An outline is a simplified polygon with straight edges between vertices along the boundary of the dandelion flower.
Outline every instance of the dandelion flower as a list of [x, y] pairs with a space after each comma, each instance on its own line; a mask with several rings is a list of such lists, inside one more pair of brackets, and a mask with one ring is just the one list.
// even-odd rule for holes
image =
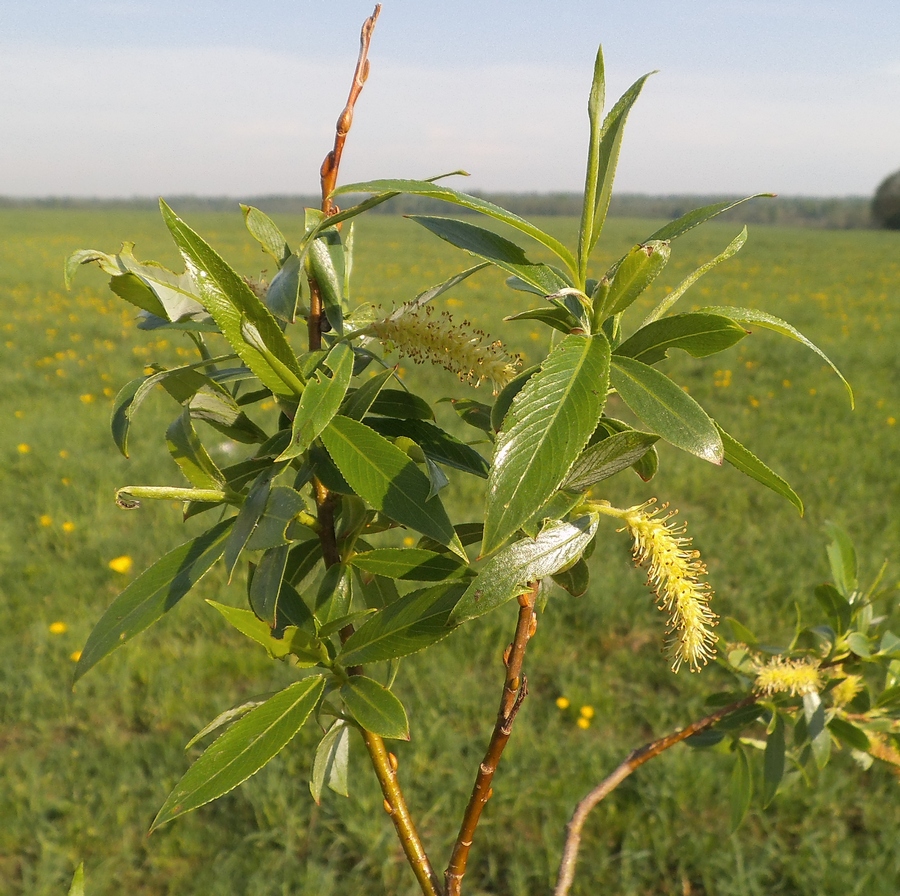
[[583, 730], [587, 730], [591, 725], [591, 720], [582, 716], [577, 719], [576, 722], [577, 727]]
[[501, 341], [487, 342], [486, 334], [466, 320], [458, 325], [447, 311], [434, 316], [432, 305], [423, 305], [414, 300], [401, 306], [386, 318], [373, 323], [370, 329], [383, 343], [419, 364], [427, 361], [441, 366], [457, 375], [461, 381], [477, 386], [486, 379], [491, 382], [495, 394], [514, 377], [521, 362], [518, 355], [508, 356]]
[[580, 717], [587, 719], [591, 719], [595, 716], [595, 711], [593, 707], [589, 705], [585, 705], [580, 708]]
[[87, 404], [94, 402], [95, 398], [93, 394], [88, 393], [80, 395], [80, 402]]
[[31, 449], [30, 445], [26, 443], [21, 443], [17, 445], [17, 451], [21, 454], [26, 454], [30, 453]]
[[39, 522], [41, 526], [46, 528], [51, 526], [53, 522], [52, 517], [46, 514], [42, 514], [39, 519]]
[[72, 652], [69, 657], [72, 662], [79, 662], [82, 654], [82, 650], [77, 650]]
[[819, 659], [787, 659], [776, 655], [767, 662], [756, 664], [756, 680], [753, 687], [757, 693], [768, 696], [778, 693], [788, 693], [796, 697], [818, 692], [821, 686]]
[[126, 574], [131, 571], [133, 564], [132, 558], [127, 555], [123, 555], [110, 560], [107, 566], [112, 570], [121, 574]]
[[570, 705], [570, 700], [564, 696], [559, 696], [555, 702], [557, 707], [561, 710], [566, 710]]
[[63, 522], [62, 527], [61, 527], [64, 533], [69, 534], [75, 530], [75, 525], [73, 522], [66, 520], [68, 521]]
[[659, 600], [659, 609], [669, 614], [670, 650], [673, 660], [672, 668], [676, 673], [685, 661], [692, 671], [697, 671], [714, 656], [714, 646], [717, 638], [712, 629], [719, 617], [708, 607], [712, 592], [707, 583], [698, 580], [707, 573], [697, 551], [690, 548], [691, 538], [685, 537], [686, 525], [677, 526], [670, 522], [677, 511], [665, 512], [668, 504], [648, 512], [647, 508], [653, 505], [655, 499], [624, 511], [623, 518], [634, 541], [633, 555], [635, 562], [648, 567], [648, 585], [653, 588]]
[[67, 623], [60, 621], [56, 621], [51, 623], [48, 628], [50, 633], [57, 635], [64, 634], [68, 629]]

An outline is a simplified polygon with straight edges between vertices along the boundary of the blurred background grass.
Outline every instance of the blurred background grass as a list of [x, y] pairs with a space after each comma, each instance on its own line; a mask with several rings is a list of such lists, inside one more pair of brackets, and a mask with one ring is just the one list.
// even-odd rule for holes
[[[147, 837], [150, 820], [200, 748], [182, 749], [194, 732], [232, 703], [287, 684], [291, 670], [270, 662], [203, 603], [204, 596], [240, 602], [242, 582], [227, 586], [217, 569], [165, 620], [102, 663], [72, 692], [73, 656], [117, 592], [149, 563], [197, 530], [168, 503], [125, 514], [112, 503], [114, 488], [129, 483], [178, 482], [161, 435], [177, 409], [162, 392], [146, 402], [133, 431], [130, 461], [119, 456], [107, 432], [112, 395], [151, 361], [172, 366], [192, 354], [188, 339], [135, 331], [133, 310], [107, 291], [102, 274], [84, 269], [69, 294], [62, 288], [62, 261], [75, 248], [117, 249], [123, 237], [137, 242], [136, 255], [181, 268], [159, 216], [144, 210], [0, 209], [0, 302], [2, 307], [0, 553], [0, 894], [63, 894], [76, 862], [85, 859], [89, 894], [411, 894], [416, 892], [359, 743], [351, 751], [351, 799], [327, 792], [320, 808], [311, 803], [306, 782], [317, 732], [305, 729], [280, 757], [235, 792]], [[900, 257], [896, 233], [756, 228], [743, 252], [700, 282], [682, 301], [683, 310], [712, 303], [756, 306], [788, 319], [833, 357], [856, 389], [857, 409], [851, 413], [843, 387], [816, 355], [762, 330], [707, 363], [676, 357], [665, 364], [713, 416], [792, 484], [807, 504], [803, 520], [786, 502], [729, 468], [717, 469], [663, 446], [661, 472], [650, 484], [622, 474], [601, 495], [622, 506], [656, 496], [678, 507], [708, 565], [717, 609], [774, 640], [791, 630], [797, 606], [813, 609], [812, 587], [828, 578], [822, 523], [840, 522], [855, 540], [866, 582], [888, 557], [888, 582], [898, 581], [900, 420]], [[664, 621], [630, 561], [628, 541], [609, 524], [601, 535], [587, 596], [553, 595], [527, 659], [530, 690], [482, 822], [466, 881], [468, 893], [519, 896], [549, 892], [574, 803], [635, 746], [702, 713], [702, 699], [722, 680], [717, 668], [673, 677], [660, 651]], [[679, 747], [639, 771], [594, 813], [587, 829], [574, 893], [665, 894], [895, 894], [900, 876], [898, 779], [882, 766], [863, 773], [844, 755], [806, 784], [795, 774], [772, 807], [752, 811], [738, 834], [727, 836], [729, 758]], [[396, 688], [411, 710], [412, 741], [395, 746], [411, 806], [436, 865], [443, 867], [493, 722], [502, 676], [500, 656], [514, 626], [514, 610], [507, 606], [403, 664]], [[468, 265], [469, 259], [400, 218], [383, 216], [359, 223], [353, 299], [391, 307]], [[530, 306], [530, 296], [506, 290], [498, 273], [480, 273], [438, 301], [459, 318], [466, 317], [533, 361], [546, 346], [546, 331], [500, 318]], [[235, 213], [192, 213], [187, 220], [242, 273], [256, 277], [270, 265]], [[677, 241], [671, 263], [642, 305], [648, 308], [695, 266], [725, 247], [739, 227], [714, 223]], [[608, 223], [597, 264], [600, 270], [658, 223], [617, 217]], [[440, 371], [402, 363], [413, 389], [490, 400]], [[465, 514], [479, 500], [483, 483], [458, 476], [448, 491], [451, 511]], [[541, 223], [570, 240], [577, 222], [558, 217]], [[288, 237], [301, 231], [301, 218], [284, 214], [277, 219]], [[575, 724], [583, 705], [595, 710], [589, 728]], [[107, 565], [122, 556], [133, 562], [124, 574]], [[442, 423], [455, 427], [452, 410], [441, 405]]]

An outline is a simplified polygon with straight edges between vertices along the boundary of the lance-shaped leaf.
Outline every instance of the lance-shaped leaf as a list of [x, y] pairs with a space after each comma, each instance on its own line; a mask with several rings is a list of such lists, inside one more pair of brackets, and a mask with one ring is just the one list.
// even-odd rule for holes
[[740, 827], [749, 808], [752, 795], [752, 777], [748, 759], [743, 747], [739, 743], [735, 756], [736, 760], [731, 777], [730, 800], [731, 807], [730, 830], [732, 834]]
[[638, 418], [668, 442], [714, 464], [721, 464], [725, 456], [721, 438], [714, 424], [699, 404], [661, 372], [631, 358], [613, 356], [610, 375], [612, 383], [621, 397]]
[[602, 307], [595, 310], [596, 319], [601, 320], [608, 315], [620, 313], [629, 307], [653, 282], [668, 262], [671, 250], [667, 242], [654, 241], [636, 245], [617, 265], [614, 273], [608, 275], [610, 282], [609, 289], [605, 292]]
[[763, 793], [762, 798], [763, 806], [768, 806], [775, 796], [784, 774], [785, 764], [785, 728], [784, 719], [780, 713], [776, 713], [767, 736], [763, 767]]
[[500, 552], [485, 565], [463, 595], [450, 617], [451, 624], [457, 624], [485, 614], [524, 593], [532, 584], [561, 570], [579, 557], [596, 533], [598, 521], [598, 514], [590, 514], [570, 522], [550, 521], [535, 538], [526, 538], [512, 544]]
[[503, 321], [537, 320], [555, 329], [567, 334], [580, 326], [580, 321], [566, 308], [553, 305], [529, 310], [511, 316], [505, 317]]
[[[293, 396], [296, 390], [286, 381], [285, 372], [299, 378], [300, 371], [296, 358], [275, 318], [234, 270], [198, 235], [185, 224], [165, 203], [160, 201], [163, 217], [179, 248], [197, 288], [201, 300], [234, 350], [267, 388], [280, 395]], [[268, 353], [268, 357], [246, 339], [243, 326], [246, 322], [251, 324]]]
[[418, 548], [380, 548], [355, 554], [351, 561], [352, 565], [369, 573], [395, 579], [414, 581], [442, 581], [464, 575], [468, 567], [455, 556], [444, 553], [438, 553]]
[[356, 420], [362, 420], [371, 407], [386, 384], [395, 375], [395, 370], [391, 368], [383, 371], [367, 380], [358, 388], [348, 394], [340, 409], [340, 415]]
[[216, 740], [188, 771], [170, 794], [151, 827], [152, 831], [176, 817], [210, 802], [227, 793], [261, 769], [289, 743], [306, 721], [320, 699], [325, 683], [324, 676], [316, 675], [296, 682], [248, 713]]
[[748, 335], [747, 331], [726, 317], [720, 315], [701, 313], [684, 313], [661, 319], [644, 326], [614, 350], [616, 355], [631, 357], [645, 364], [652, 365], [665, 358], [669, 349], [681, 349], [696, 358], [706, 357], [729, 348]]
[[328, 424], [321, 437], [330, 456], [355, 493], [388, 517], [423, 534], [428, 535], [465, 557], [446, 512], [438, 496], [428, 500], [431, 485], [428, 478], [405, 453], [367, 426], [347, 417], [337, 416]]
[[253, 573], [248, 592], [249, 602], [254, 614], [271, 630], [275, 625], [277, 604], [284, 577], [290, 546], [286, 545], [266, 550]]
[[68, 896], [85, 896], [84, 863], [80, 862], [75, 872], [68, 892]]
[[280, 470], [270, 466], [259, 474], [250, 489], [246, 499], [235, 519], [235, 524], [224, 550], [224, 561], [229, 582], [239, 558], [266, 508], [272, 480]]
[[301, 277], [303, 266], [299, 257], [291, 253], [284, 262], [281, 268], [270, 282], [265, 294], [264, 303], [277, 318], [288, 323], [294, 323], [301, 296]]
[[854, 398], [852, 388], [837, 367], [822, 350], [796, 329], [786, 322], [765, 312], [756, 309], [742, 308], [727, 306], [713, 306], [699, 309], [701, 312], [722, 315], [741, 324], [753, 325], [772, 330], [799, 342], [817, 354], [827, 363], [840, 379], [846, 388], [850, 399], [851, 409], [854, 405]]
[[354, 675], [340, 688], [340, 695], [350, 713], [363, 729], [385, 738], [409, 740], [408, 720], [404, 707], [394, 694], [374, 680], [361, 675]]
[[487, 556], [501, 546], [558, 488], [595, 429], [606, 400], [610, 358], [609, 344], [602, 334], [591, 336], [570, 335], [563, 339], [516, 397], [499, 436], [488, 485], [488, 497], [482, 553]]
[[328, 321], [339, 336], [343, 336], [343, 289], [344, 277], [343, 250], [337, 230], [332, 228], [318, 235], [309, 245], [308, 260], [311, 272], [318, 285]]
[[826, 550], [834, 583], [838, 590], [849, 600], [858, 587], [858, 568], [856, 552], [852, 542], [844, 529], [835, 523], [826, 520], [825, 527], [830, 537]]
[[695, 209], [660, 228], [648, 237], [648, 240], [671, 240], [683, 235], [702, 223], [747, 201], [757, 198], [773, 198], [775, 194], [769, 193], [759, 193], [751, 196], [735, 200], [726, 200]]
[[359, 193], [402, 194], [420, 195], [440, 200], [478, 212], [507, 224], [541, 243], [555, 253], [574, 274], [575, 268], [575, 260], [570, 251], [559, 241], [520, 217], [486, 200], [426, 181], [394, 179], [390, 180], [384, 179], [345, 185], [336, 190], [334, 195]]
[[291, 442], [278, 459], [287, 460], [304, 452], [321, 433], [330, 420], [334, 417], [343, 401], [352, 376], [354, 356], [351, 347], [344, 343], [338, 343], [330, 352], [325, 362], [333, 374], [329, 378], [322, 372], [307, 382], [293, 420]]
[[413, 215], [408, 217], [451, 244], [492, 263], [532, 285], [546, 295], [555, 293], [572, 285], [552, 268], [545, 264], [533, 263], [527, 258], [523, 249], [509, 240], [493, 232], [464, 221], [438, 217]]
[[797, 508], [802, 517], [804, 510], [802, 501], [786, 481], [779, 476], [761, 461], [744, 446], [722, 429], [719, 424], [715, 423], [716, 428], [722, 440], [725, 460], [742, 472], [788, 500]]
[[261, 245], [266, 252], [275, 259], [281, 268], [291, 255], [291, 250], [277, 225], [264, 213], [256, 208], [241, 204], [241, 208], [248, 231]]
[[279, 485], [270, 488], [265, 509], [246, 545], [247, 550], [265, 550], [285, 545], [292, 539], [288, 537], [288, 528], [300, 512], [306, 509], [306, 503], [302, 495], [295, 489], [287, 486]]
[[734, 256], [745, 244], [747, 237], [747, 230], [745, 226], [741, 232], [721, 253], [696, 269], [690, 274], [670, 293], [657, 305], [644, 321], [644, 326], [662, 317], [694, 283], [720, 263]]
[[414, 591], [392, 601], [352, 634], [344, 644], [338, 661], [346, 667], [400, 658], [417, 652], [445, 638], [453, 629], [448, 620], [451, 612], [466, 589], [465, 583], [451, 583]]
[[[650, 72], [638, 79], [621, 97], [607, 115], [599, 132], [599, 144], [596, 150], [596, 163], [597, 167], [595, 197], [588, 254], [593, 250], [601, 233], [609, 207], [622, 139], [627, 118], [646, 81], [654, 72]], [[586, 271], [587, 257], [583, 255], [580, 259], [582, 266], [582, 276]], [[594, 162], [590, 159], [589, 166]]]
[[590, 582], [590, 574], [589, 567], [584, 558], [580, 558], [573, 566], [552, 576], [553, 582], [575, 597], [580, 597], [587, 592]]
[[76, 681], [108, 654], [150, 626], [180, 601], [221, 556], [234, 519], [229, 519], [219, 523], [205, 533], [183, 544], [167, 554], [140, 575], [117, 597], [103, 615], [91, 633], [80, 657], [75, 673]]
[[207, 598], [207, 603], [217, 610], [225, 619], [232, 626], [247, 637], [264, 647], [271, 658], [276, 659], [283, 658], [289, 654], [291, 645], [289, 639], [276, 639], [272, 634], [270, 626], [249, 610], [228, 606]]
[[596, 483], [608, 478], [636, 463], [648, 452], [659, 438], [658, 435], [631, 430], [614, 434], [587, 448], [576, 460], [561, 487], [568, 491], [583, 492]]
[[189, 409], [186, 410], [171, 424], [166, 433], [166, 440], [171, 456], [193, 487], [204, 489], [217, 489], [224, 481], [224, 476], [209, 456], [192, 426]]
[[316, 751], [310, 783], [310, 789], [315, 803], [320, 804], [322, 790], [325, 785], [341, 795], [348, 796], [347, 776], [349, 752], [349, 734], [352, 727], [339, 718], [331, 727], [321, 740]]
[[424, 399], [412, 393], [403, 390], [386, 388], [381, 390], [369, 408], [369, 413], [393, 418], [409, 420], [413, 419], [430, 421], [434, 419], [434, 413], [429, 403]]

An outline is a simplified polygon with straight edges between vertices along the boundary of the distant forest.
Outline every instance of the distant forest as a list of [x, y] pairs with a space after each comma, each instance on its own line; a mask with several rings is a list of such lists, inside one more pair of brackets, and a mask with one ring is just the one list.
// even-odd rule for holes
[[[773, 199], [761, 199], [741, 206], [729, 215], [742, 223], [791, 227], [835, 229], [870, 228], [874, 226], [871, 215], [871, 199], [864, 197], [825, 198], [786, 196]], [[672, 220], [692, 209], [730, 198], [722, 195], [686, 195], [652, 196], [620, 193], [612, 198], [609, 216]], [[315, 196], [270, 195], [244, 198], [176, 196], [166, 198], [179, 212], [233, 210], [239, 201], [255, 206], [270, 214], [302, 213], [304, 207], [317, 207], [320, 200]], [[524, 217], [555, 216], [580, 216], [580, 195], [574, 193], [473, 193]], [[156, 208], [156, 200], [148, 198], [114, 199], [49, 198], [43, 199], [19, 199], [0, 197], [0, 207], [47, 208]], [[380, 214], [448, 214], [448, 205], [417, 196], [399, 196], [371, 211]], [[341, 205], [346, 207], [363, 198], [347, 195]], [[464, 209], [454, 208], [452, 212], [466, 214]]]

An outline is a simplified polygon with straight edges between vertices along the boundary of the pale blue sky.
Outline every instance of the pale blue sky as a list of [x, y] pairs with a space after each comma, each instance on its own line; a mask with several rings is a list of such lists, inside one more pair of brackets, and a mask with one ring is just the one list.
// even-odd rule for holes
[[[463, 166], [472, 173], [466, 189], [551, 191], [581, 189], [586, 128], [585, 102], [597, 43], [604, 43], [610, 103], [643, 72], [658, 69], [632, 113], [617, 181], [619, 191], [652, 193], [739, 193], [769, 190], [788, 195], [865, 195], [900, 164], [900, 17], [897, 0], [642, 2], [501, 2], [385, 0], [371, 52], [372, 70], [347, 147], [341, 181], [387, 176], [422, 177]], [[250, 2], [194, 0], [0, 0], [0, 195], [152, 196], [186, 193], [239, 196], [316, 191], [317, 171], [348, 89], [361, 23], [375, 5], [367, 0], [257, 0]]]

